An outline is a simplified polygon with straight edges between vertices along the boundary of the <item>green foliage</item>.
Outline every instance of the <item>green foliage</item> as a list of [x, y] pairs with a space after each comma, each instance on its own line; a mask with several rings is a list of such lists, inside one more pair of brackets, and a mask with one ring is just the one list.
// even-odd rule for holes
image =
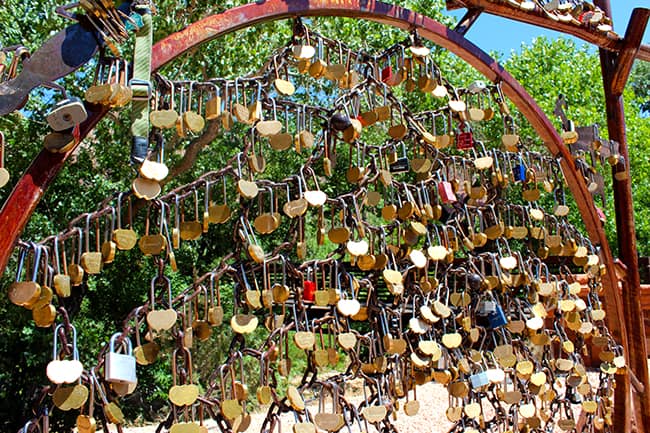
[[634, 101], [638, 103], [641, 111], [647, 115], [650, 114], [650, 63], [639, 61], [635, 63], [630, 79], [629, 85], [634, 93], [635, 96]]
[[[625, 102], [627, 134], [628, 139], [632, 190], [634, 201], [634, 214], [638, 248], [640, 256], [650, 256], [650, 185], [647, 180], [650, 175], [650, 165], [648, 161], [648, 155], [650, 151], [650, 121], [646, 115], [638, 115], [638, 109], [642, 104], [643, 99], [637, 99], [629, 88], [624, 94]], [[611, 223], [608, 227], [608, 237], [614, 242], [615, 230]], [[613, 220], [613, 210], [609, 214]], [[646, 82], [649, 76], [645, 76]]]
[[[129, 110], [108, 115], [84, 142], [79, 151], [62, 171], [44, 196], [24, 233], [24, 239], [41, 239], [66, 227], [69, 220], [81, 213], [92, 210], [109, 195], [119, 190], [127, 190], [134, 173], [127, 160], [129, 144]], [[563, 39], [553, 41], [540, 38], [503, 64], [524, 86], [551, 119], [555, 100], [559, 93], [566, 94], [569, 103], [568, 115], [579, 125], [598, 123], [605, 130], [604, 100], [598, 57], [594, 51]], [[78, 330], [82, 361], [95, 364], [97, 354], [112, 333], [121, 329], [124, 316], [147, 298], [151, 279], [155, 273], [151, 261], [133, 251], [119, 253], [114, 263], [86, 286], [77, 288], [69, 307]], [[11, 305], [5, 296], [0, 296], [0, 313], [3, 318], [0, 354], [0, 431], [15, 431], [24, 421], [38, 388], [48, 382], [44, 372], [51, 355], [51, 331], [34, 328], [29, 312]], [[232, 77], [258, 70], [274, 49], [289, 41], [292, 22], [286, 20], [257, 25], [207, 43], [166, 66], [161, 72], [170, 79], [187, 78]], [[637, 64], [625, 97], [639, 250], [644, 255], [650, 254], [650, 170], [647, 155], [650, 150], [650, 122], [638, 114], [643, 110], [648, 111], [650, 92], [648, 63]], [[7, 164], [14, 182], [41, 149], [42, 138], [48, 131], [43, 115], [59, 96], [38, 90], [33, 92], [24, 114], [16, 113], [0, 118], [0, 128], [8, 137]], [[68, 23], [52, 14], [56, 0], [6, 0], [0, 13], [3, 30], [0, 41], [3, 46], [22, 43], [33, 49]], [[193, 277], [211, 269], [231, 250], [232, 226], [211, 226], [209, 232], [193, 245], [186, 243], [176, 253], [181, 271], [172, 277], [174, 295], [187, 287]], [[320, 18], [304, 19], [316, 31], [371, 52], [405, 39], [406, 33], [370, 21]], [[166, 412], [166, 392], [171, 384], [169, 357], [151, 366], [138, 369], [139, 385], [137, 392], [123, 401], [129, 418], [149, 422]], [[161, 0], [156, 2], [159, 12], [154, 21], [156, 40], [208, 15], [245, 3], [241, 0], [176, 2]], [[180, 185], [207, 171], [220, 168], [241, 146], [241, 131], [238, 125], [234, 132], [222, 134], [202, 151], [192, 169], [173, 180], [166, 189]], [[199, 374], [223, 362], [230, 340], [229, 330], [224, 326], [215, 330], [209, 343], [198, 343], [194, 361], [200, 385], [207, 386], [208, 378]], [[481, 76], [456, 57], [440, 49], [435, 49], [435, 60], [455, 85], [463, 85]], [[269, 153], [269, 178], [281, 178], [298, 165], [298, 158]], [[62, 81], [72, 94], [79, 96], [90, 83], [93, 64]], [[401, 3], [414, 10], [441, 19], [442, 0], [414, 0]], [[409, 105], [418, 110], [432, 107], [435, 102], [418, 94], [405, 95]], [[497, 124], [477, 130], [478, 135], [487, 141], [499, 138], [502, 128]], [[612, 245], [616, 244], [613, 208], [609, 198], [607, 232]], [[232, 287], [224, 285], [221, 293], [226, 311], [232, 311]], [[303, 352], [291, 351], [295, 370], [302, 370], [306, 362]], [[341, 191], [345, 181], [340, 174], [327, 184], [328, 191]], [[309, 250], [321, 255], [332, 248], [317, 248], [313, 233], [307, 236]], [[532, 130], [519, 115], [517, 119], [523, 136], [533, 136]], [[179, 161], [181, 152], [168, 152], [169, 165]], [[260, 331], [250, 341], [260, 344], [267, 331]], [[5, 288], [13, 276], [5, 273], [0, 285]], [[58, 429], [62, 431], [74, 419], [68, 416]], [[0, 201], [7, 197], [9, 186], [0, 191]], [[287, 235], [285, 228], [272, 241]], [[347, 156], [341, 156], [340, 165], [345, 166]], [[538, 139], [534, 139], [531, 145], [542, 146]], [[61, 418], [61, 411], [54, 411], [55, 418]]]

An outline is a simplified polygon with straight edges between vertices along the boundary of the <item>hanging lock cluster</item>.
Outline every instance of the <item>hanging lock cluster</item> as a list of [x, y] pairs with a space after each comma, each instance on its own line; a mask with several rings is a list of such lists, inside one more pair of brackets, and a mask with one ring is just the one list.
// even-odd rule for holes
[[[452, 86], [416, 34], [377, 55], [364, 54], [298, 25], [291, 43], [277, 50], [258, 76], [202, 82], [176, 81], [157, 76], [150, 119], [156, 134], [196, 135], [210, 122], [219, 122], [224, 134], [239, 134], [244, 144], [225, 166], [163, 195], [153, 194], [136, 213], [132, 197], [145, 195], [136, 182], [132, 191], [116, 195], [109, 205], [71, 221], [69, 229], [38, 244], [23, 242], [15, 281], [9, 289], [11, 302], [27, 308], [47, 308], [53, 314], [33, 317], [38, 326], [52, 326], [57, 318], [55, 304], [111, 263], [120, 250], [138, 249], [158, 264], [146, 304], [135, 308], [101, 353], [99, 364], [72, 377], [48, 376], [54, 384], [87, 383], [93, 396], [77, 423], [81, 431], [91, 431], [93, 401], [103, 404], [103, 419], [122, 424], [123, 416], [114, 400], [135, 390], [135, 370], [154, 363], [163, 354], [161, 341], [171, 338], [172, 386], [168, 392], [172, 433], [206, 431], [205, 418], [214, 418], [223, 431], [244, 432], [251, 423], [250, 401], [268, 408], [263, 431], [280, 429], [282, 412], [292, 414], [294, 433], [392, 427], [395, 417], [418, 415], [417, 387], [435, 381], [450, 394], [446, 415], [458, 431], [575, 429], [579, 410], [598, 432], [611, 429], [614, 374], [625, 369], [625, 355], [606, 329], [605, 311], [599, 298], [604, 270], [597, 247], [569, 222], [563, 175], [557, 159], [525, 147], [498, 84], [476, 82], [464, 88]], [[231, 242], [219, 265], [182, 290], [173, 287], [165, 272], [178, 270], [174, 252], [185, 242], [199, 242], [214, 231]], [[193, 372], [192, 350], [229, 328], [233, 342], [215, 370]], [[165, 171], [162, 143], [141, 165], [139, 174], [151, 178]], [[56, 336], [71, 329], [63, 317], [55, 332], [55, 362], [77, 353], [76, 343], [58, 350]], [[300, 101], [298, 89], [309, 89], [321, 82], [331, 95]], [[280, 179], [269, 179], [267, 163], [280, 156], [283, 166]], [[400, 96], [404, 92], [425, 101], [428, 109], [415, 111]], [[500, 120], [500, 140], [489, 142], [483, 126]], [[306, 366], [298, 371], [290, 353], [304, 352]], [[363, 395], [352, 396], [349, 385], [357, 383]], [[77, 401], [56, 406], [79, 408]]]
[[540, 14], [546, 18], [553, 21], [582, 27], [602, 33], [610, 35], [615, 38], [619, 37], [613, 30], [611, 17], [607, 16], [601, 9], [592, 2], [583, 0], [490, 0], [491, 2], [504, 4], [525, 12]]

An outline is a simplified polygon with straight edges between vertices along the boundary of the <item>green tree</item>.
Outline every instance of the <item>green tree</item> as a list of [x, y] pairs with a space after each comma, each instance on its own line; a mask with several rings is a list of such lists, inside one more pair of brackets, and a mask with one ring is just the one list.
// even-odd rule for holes
[[635, 100], [640, 104], [639, 108], [642, 114], [649, 115], [650, 113], [650, 62], [645, 62], [637, 61], [634, 66], [630, 79], [629, 85], [632, 89], [635, 96]]

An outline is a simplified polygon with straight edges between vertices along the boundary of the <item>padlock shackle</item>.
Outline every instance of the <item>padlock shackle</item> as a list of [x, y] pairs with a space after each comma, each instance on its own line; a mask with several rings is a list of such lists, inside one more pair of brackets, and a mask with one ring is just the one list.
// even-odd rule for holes
[[117, 332], [112, 335], [109, 341], [109, 351], [112, 353], [117, 353], [115, 349], [115, 342], [121, 338], [120, 345], [122, 348], [126, 347], [126, 355], [132, 356], [132, 344], [130, 338], [123, 333]]

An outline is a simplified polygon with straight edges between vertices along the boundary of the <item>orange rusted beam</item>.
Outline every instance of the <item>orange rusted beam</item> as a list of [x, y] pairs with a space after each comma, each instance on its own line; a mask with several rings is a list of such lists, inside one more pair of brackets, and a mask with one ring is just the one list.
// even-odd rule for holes
[[[455, 10], [463, 8], [472, 9], [478, 8], [487, 13], [509, 19], [541, 27], [571, 35], [609, 51], [619, 52], [625, 49], [623, 40], [620, 36], [610, 33], [605, 33], [588, 27], [556, 21], [548, 18], [539, 7], [532, 11], [524, 11], [508, 5], [495, 2], [492, 0], [448, 0], [446, 8], [449, 10]], [[636, 59], [644, 61], [650, 62], [650, 45], [641, 45], [634, 55]]]

